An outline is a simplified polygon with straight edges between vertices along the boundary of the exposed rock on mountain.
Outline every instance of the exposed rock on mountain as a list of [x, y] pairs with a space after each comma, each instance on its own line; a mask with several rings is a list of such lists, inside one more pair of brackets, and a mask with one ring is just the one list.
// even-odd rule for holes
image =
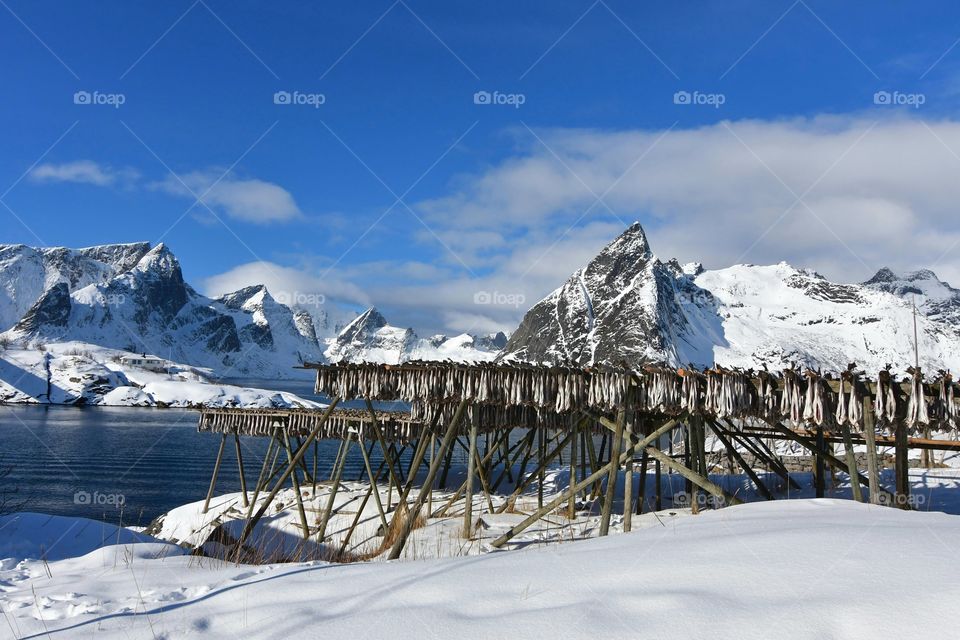
[[697, 264], [681, 266], [676, 261], [662, 262], [653, 255], [640, 225], [635, 223], [590, 262], [528, 312], [504, 349], [502, 359], [578, 365], [627, 363], [634, 365], [657, 363], [781, 368], [792, 363], [828, 370], [842, 370], [851, 362], [875, 371], [889, 362], [901, 371], [914, 362], [912, 301], [916, 298], [920, 361], [925, 370], [960, 367], [960, 292], [939, 280], [932, 271], [922, 270], [899, 276], [884, 268], [864, 284], [834, 284], [815, 272], [792, 267], [785, 263], [769, 266], [740, 265], [710, 271]]

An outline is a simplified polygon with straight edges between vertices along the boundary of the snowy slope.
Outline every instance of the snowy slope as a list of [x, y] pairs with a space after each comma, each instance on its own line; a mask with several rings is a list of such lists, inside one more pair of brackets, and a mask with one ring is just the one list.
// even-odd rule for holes
[[62, 280], [52, 285], [5, 335], [7, 339], [19, 343], [78, 341], [126, 351], [150, 353], [192, 365], [212, 368], [223, 376], [291, 377], [291, 368], [300, 360], [322, 360], [322, 351], [310, 320], [273, 300], [264, 287], [251, 287], [215, 300], [200, 295], [184, 281], [179, 262], [168, 248], [161, 244], [145, 252], [132, 267], [111, 277], [75, 288]]
[[0, 332], [9, 329], [51, 288], [58, 283], [65, 283], [71, 291], [94, 283], [103, 282], [132, 268], [151, 249], [148, 243], [129, 244], [109, 245], [81, 249], [55, 248], [36, 249], [23, 245], [0, 244]]
[[121, 363], [121, 357], [137, 355], [83, 343], [69, 342], [46, 345], [43, 350], [8, 349], [0, 351], [0, 403], [173, 407], [193, 407], [200, 406], [266, 408], [275, 407], [318, 407], [316, 403], [289, 393], [221, 384], [210, 379], [211, 371], [167, 361], [165, 372], [156, 372]]
[[916, 299], [920, 365], [930, 373], [942, 368], [960, 370], [960, 292], [941, 281], [928, 269], [900, 276], [885, 269], [863, 284], [835, 284], [815, 273], [782, 263], [770, 266], [740, 265], [705, 272], [699, 264], [681, 266], [674, 261], [662, 262], [653, 254], [640, 225], [635, 223], [601, 252], [593, 261], [529, 311], [505, 348], [503, 358], [554, 363], [657, 363], [781, 368], [792, 363], [835, 371], [845, 369], [850, 361], [875, 372], [890, 362], [899, 372], [914, 364], [913, 303]]
[[[861, 639], [950, 637], [960, 591], [956, 578], [960, 565], [948, 542], [960, 536], [960, 518], [939, 513], [909, 512], [836, 500], [801, 500], [750, 504], [678, 519], [630, 534], [545, 546], [530, 538], [530, 548], [467, 558], [339, 565], [313, 563], [249, 566], [169, 554], [177, 549], [151, 542], [103, 547], [81, 556], [46, 562], [17, 555], [2, 563], [0, 602], [13, 637], [97, 638], [359, 638], [366, 637], [417, 638], [570, 638]], [[0, 550], [12, 534], [0, 527]]]

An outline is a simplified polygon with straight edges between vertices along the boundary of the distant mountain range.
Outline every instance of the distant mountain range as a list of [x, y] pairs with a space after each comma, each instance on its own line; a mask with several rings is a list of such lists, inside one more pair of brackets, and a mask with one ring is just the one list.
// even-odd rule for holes
[[531, 308], [513, 334], [418, 337], [413, 329], [391, 326], [375, 307], [336, 327], [325, 313], [281, 304], [260, 284], [213, 299], [200, 294], [184, 281], [178, 260], [166, 246], [141, 243], [74, 249], [38, 249], [20, 245], [0, 245], [0, 339], [13, 344], [80, 342], [139, 353], [147, 352], [187, 365], [206, 367], [225, 377], [291, 377], [298, 362], [358, 361], [397, 362], [413, 359], [467, 361], [500, 360], [579, 365], [610, 363], [782, 368], [792, 364], [837, 371], [853, 362], [873, 372], [889, 363], [901, 371], [914, 363], [913, 307], [916, 303], [920, 363], [928, 373], [942, 368], [960, 371], [960, 293], [927, 269], [899, 275], [885, 268], [861, 284], [834, 284], [816, 273], [782, 263], [770, 266], [738, 265], [716, 270], [656, 258], [640, 225], [635, 223], [554, 291]]
[[504, 360], [583, 365], [607, 363], [731, 366], [778, 369], [793, 364], [833, 371], [844, 370], [851, 361], [873, 372], [891, 363], [899, 372], [914, 364], [913, 307], [916, 303], [920, 365], [931, 374], [942, 368], [960, 371], [960, 293], [927, 269], [898, 275], [885, 267], [861, 285], [829, 282], [819, 274], [782, 263], [770, 266], [740, 265], [708, 271], [698, 264], [681, 265], [674, 260], [663, 262], [654, 255], [641, 226], [636, 222], [561, 286], [529, 310], [499, 357]]
[[462, 360], [490, 360], [506, 342], [505, 335], [418, 338], [412, 329], [392, 328], [375, 308], [358, 316], [338, 333], [326, 323], [324, 316], [281, 304], [260, 284], [213, 299], [200, 294], [184, 281], [179, 261], [166, 246], [137, 243], [77, 249], [55, 248], [39, 249], [21, 245], [0, 245], [0, 330], [5, 341], [18, 344], [75, 341], [138, 353], [146, 352], [189, 365], [205, 367], [227, 377], [290, 377], [299, 361], [324, 362], [330, 360], [373, 360], [387, 362], [426, 357]]

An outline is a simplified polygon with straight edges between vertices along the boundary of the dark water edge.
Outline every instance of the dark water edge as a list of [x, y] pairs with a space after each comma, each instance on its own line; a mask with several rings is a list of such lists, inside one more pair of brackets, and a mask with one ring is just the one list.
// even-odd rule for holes
[[[198, 413], [194, 410], [115, 407], [79, 407], [52, 405], [0, 405], [0, 468], [10, 471], [0, 479], [0, 495], [19, 508], [15, 510], [92, 518], [117, 524], [144, 526], [169, 509], [205, 498], [220, 442], [219, 435], [196, 432]], [[244, 437], [241, 442], [245, 473], [250, 489], [258, 476], [267, 446], [267, 438]], [[240, 480], [233, 439], [228, 439], [215, 493], [239, 492]], [[317, 475], [320, 480], [329, 477], [340, 442], [324, 440], [318, 444]], [[354, 443], [345, 468], [344, 479], [355, 480], [364, 472], [361, 454]], [[370, 453], [374, 466], [383, 458], [377, 449]], [[308, 468], [313, 469], [312, 447], [307, 460]]]

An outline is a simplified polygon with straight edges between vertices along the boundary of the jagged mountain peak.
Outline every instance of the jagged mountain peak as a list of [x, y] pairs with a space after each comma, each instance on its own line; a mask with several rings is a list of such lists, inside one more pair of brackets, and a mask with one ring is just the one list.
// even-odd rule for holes
[[632, 225], [586, 266], [574, 273], [566, 283], [531, 308], [503, 351], [501, 359], [577, 365], [626, 362], [634, 366], [657, 363], [779, 368], [794, 363], [826, 370], [841, 370], [851, 361], [867, 369], [879, 369], [889, 362], [902, 370], [913, 363], [912, 309], [908, 299], [916, 297], [921, 360], [924, 370], [960, 368], [960, 293], [927, 268], [899, 276], [887, 267], [863, 284], [834, 283], [812, 269], [796, 268], [785, 262], [767, 266], [741, 264], [714, 271], [656, 260], [641, 230]]

